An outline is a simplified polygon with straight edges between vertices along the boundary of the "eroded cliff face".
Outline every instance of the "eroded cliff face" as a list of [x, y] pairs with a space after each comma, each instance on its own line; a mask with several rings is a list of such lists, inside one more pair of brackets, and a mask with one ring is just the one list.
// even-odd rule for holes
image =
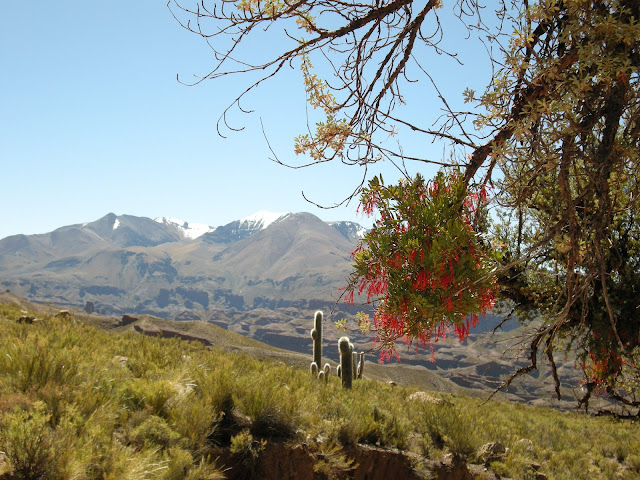
[[[344, 473], [337, 469], [333, 470], [334, 478], [356, 480], [424, 480], [428, 478], [436, 480], [474, 480], [480, 477], [487, 480], [498, 479], [496, 475], [479, 465], [469, 465], [451, 455], [445, 455], [442, 461], [429, 460], [414, 454], [393, 449], [385, 449], [362, 445], [343, 449], [340, 453], [353, 462], [354, 469]], [[317, 480], [328, 478], [324, 473], [314, 471], [314, 467], [319, 460], [323, 460], [322, 455], [306, 444], [268, 443], [253, 464], [248, 465], [224, 448], [213, 451], [218, 457], [219, 465], [227, 469], [226, 474], [229, 480], [257, 479], [266, 480]]]

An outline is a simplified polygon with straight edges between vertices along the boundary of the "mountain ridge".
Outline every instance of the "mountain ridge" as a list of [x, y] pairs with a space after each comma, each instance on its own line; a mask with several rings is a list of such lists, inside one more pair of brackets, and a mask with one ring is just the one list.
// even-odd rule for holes
[[[342, 281], [350, 263], [349, 254], [355, 247], [354, 236], [345, 235], [344, 224], [329, 224], [310, 214], [275, 214], [263, 211], [205, 232], [195, 238], [176, 228], [190, 229], [188, 221], [180, 224], [166, 216], [155, 219], [110, 213], [92, 222], [64, 226], [45, 234], [13, 236], [0, 240], [0, 279], [4, 287], [13, 289], [33, 300], [65, 301], [76, 306], [83, 301], [104, 303], [107, 310], [157, 307], [161, 310], [171, 306], [189, 309], [192, 304], [178, 299], [173, 302], [156, 299], [179, 286], [209, 293], [211, 305], [240, 307], [236, 295], [245, 295], [251, 306], [256, 297], [278, 301], [296, 301], [311, 296], [325, 296], [317, 287], [332, 284], [327, 291], [334, 292]], [[128, 292], [119, 294], [120, 299], [88, 296], [89, 291]], [[351, 226], [352, 231], [363, 227]]]

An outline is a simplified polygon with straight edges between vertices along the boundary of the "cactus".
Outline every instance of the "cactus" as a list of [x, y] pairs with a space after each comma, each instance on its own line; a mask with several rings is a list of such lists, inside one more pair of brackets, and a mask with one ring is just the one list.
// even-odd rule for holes
[[319, 369], [321, 365], [322, 349], [322, 323], [323, 315], [322, 311], [317, 311], [314, 316], [314, 327], [311, 331], [311, 337], [313, 341], [313, 361], [311, 364], [311, 372], [313, 376], [318, 376]]
[[317, 379], [321, 381], [325, 381], [326, 383], [326, 378], [324, 370], [320, 370], [318, 374], [317, 375]]
[[341, 365], [338, 365], [337, 368], [337, 375], [340, 379], [341, 377]]
[[323, 370], [325, 374], [325, 375], [328, 379], [329, 374], [330, 376], [331, 367], [329, 363], [325, 363]]
[[338, 343], [340, 358], [342, 386], [348, 389], [352, 388], [353, 372], [353, 344], [351, 344], [348, 337], [341, 337]]
[[313, 360], [319, 368], [323, 364], [321, 363], [322, 351], [322, 325], [323, 315], [322, 311], [317, 311], [314, 316], [314, 327], [311, 331], [311, 337], [313, 341]]
[[364, 358], [365, 352], [361, 352], [359, 353], [360, 359], [357, 369], [357, 377], [358, 379], [362, 379], [364, 363]]

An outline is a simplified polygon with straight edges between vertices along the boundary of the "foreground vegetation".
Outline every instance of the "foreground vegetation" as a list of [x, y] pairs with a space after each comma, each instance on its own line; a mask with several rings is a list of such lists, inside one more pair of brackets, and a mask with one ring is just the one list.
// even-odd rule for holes
[[[352, 390], [343, 390], [335, 373], [326, 384], [311, 378], [308, 373], [277, 361], [257, 360], [248, 356], [173, 339], [154, 338], [131, 333], [118, 334], [87, 325], [82, 321], [44, 316], [31, 325], [16, 322], [23, 314], [17, 306], [0, 305], [0, 452], [0, 479], [219, 479], [229, 475], [216, 460], [224, 450], [248, 473], [268, 444], [305, 444], [315, 453], [317, 477], [336, 478], [353, 467], [346, 448], [361, 444], [404, 449], [418, 454], [418, 458], [439, 460], [445, 453], [454, 453], [469, 462], [483, 462], [476, 456], [480, 445], [499, 441], [509, 449], [506, 455], [489, 463], [490, 470], [512, 478], [536, 478], [536, 470], [551, 479], [636, 478], [640, 475], [640, 437], [637, 424], [500, 402], [479, 406], [477, 399], [431, 394], [427, 402], [409, 398], [415, 389], [392, 386], [369, 380], [355, 381]], [[425, 468], [416, 460], [416, 469]]]

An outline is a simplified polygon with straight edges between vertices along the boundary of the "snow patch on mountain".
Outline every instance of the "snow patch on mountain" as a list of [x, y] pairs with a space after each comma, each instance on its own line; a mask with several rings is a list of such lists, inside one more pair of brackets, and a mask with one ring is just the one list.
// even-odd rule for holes
[[176, 228], [182, 234], [184, 238], [191, 239], [196, 239], [204, 234], [215, 230], [215, 228], [208, 225], [183, 221], [173, 217], [158, 217], [153, 219], [158, 223], [170, 226]]
[[240, 220], [240, 224], [245, 228], [247, 227], [242, 224], [246, 223], [253, 229], [257, 230], [266, 228], [273, 223], [282, 219], [290, 214], [289, 212], [281, 213], [276, 213], [262, 210]]
[[[243, 218], [218, 227], [212, 227], [208, 225], [197, 223], [186, 222], [173, 217], [158, 217], [154, 219], [158, 223], [166, 225], [180, 232], [182, 237], [189, 240], [201, 238], [205, 243], [218, 243], [229, 244], [245, 238], [283, 220], [292, 214], [288, 212], [280, 213], [261, 210]], [[356, 243], [366, 235], [367, 229], [357, 223], [349, 221], [327, 222], [327, 224], [336, 229], [349, 240]]]
[[116, 218], [113, 225], [113, 230], [115, 230], [120, 226], [120, 222], [118, 218]]
[[337, 230], [344, 236], [351, 241], [355, 243], [359, 241], [364, 238], [368, 231], [368, 229], [355, 222], [349, 221], [335, 221], [326, 223]]

